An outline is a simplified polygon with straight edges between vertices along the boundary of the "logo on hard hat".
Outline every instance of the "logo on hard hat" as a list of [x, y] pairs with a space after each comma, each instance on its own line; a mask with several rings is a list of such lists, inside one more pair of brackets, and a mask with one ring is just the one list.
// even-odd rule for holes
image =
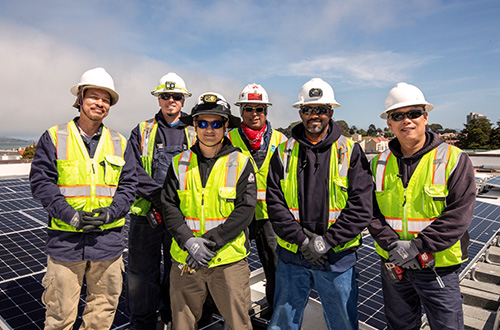
[[212, 94], [207, 94], [203, 96], [202, 95], [201, 100], [205, 103], [213, 103], [217, 101], [217, 96]]
[[314, 97], [318, 97], [318, 98], [323, 96], [323, 93], [321, 89], [319, 88], [313, 88], [309, 90], [309, 97], [313, 98]]
[[262, 94], [258, 93], [249, 93], [248, 96], [248, 100], [261, 101], [262, 101]]
[[165, 89], [170, 90], [176, 89], [175, 88], [175, 82], [165, 82]]

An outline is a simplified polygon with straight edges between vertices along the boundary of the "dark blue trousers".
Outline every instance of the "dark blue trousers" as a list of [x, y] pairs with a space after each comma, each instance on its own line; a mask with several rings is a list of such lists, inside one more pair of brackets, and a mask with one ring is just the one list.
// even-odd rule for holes
[[[162, 319], [165, 323], [171, 320], [171, 315], [169, 289], [169, 277], [171, 265], [170, 247], [172, 241], [172, 237], [163, 224], [154, 229], [149, 224], [145, 217], [130, 215], [131, 219], [129, 234], [128, 268], [127, 275], [127, 304], [130, 317], [130, 328], [142, 330], [155, 330], [158, 317], [158, 310], [161, 314]], [[161, 269], [161, 264], [163, 258], [163, 272]]]
[[382, 286], [388, 329], [400, 330], [401, 329], [420, 329], [422, 312], [420, 307], [423, 306], [431, 329], [442, 330], [448, 330], [464, 329], [463, 314], [463, 309], [462, 307], [463, 299], [460, 292], [458, 273], [460, 266], [436, 268], [437, 272], [446, 286], [442, 289], [437, 282], [435, 273], [431, 269], [415, 270], [406, 270], [401, 281], [395, 284], [391, 283], [382, 270]]

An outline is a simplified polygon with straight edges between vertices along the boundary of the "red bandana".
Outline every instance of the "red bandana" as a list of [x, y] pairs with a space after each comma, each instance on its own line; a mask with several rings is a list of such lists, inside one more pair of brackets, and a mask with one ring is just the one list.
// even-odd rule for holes
[[259, 149], [261, 144], [262, 138], [263, 135], [266, 129], [266, 124], [264, 123], [263, 129], [259, 130], [254, 130], [250, 128], [243, 123], [242, 122], [241, 126], [253, 151], [255, 151]]

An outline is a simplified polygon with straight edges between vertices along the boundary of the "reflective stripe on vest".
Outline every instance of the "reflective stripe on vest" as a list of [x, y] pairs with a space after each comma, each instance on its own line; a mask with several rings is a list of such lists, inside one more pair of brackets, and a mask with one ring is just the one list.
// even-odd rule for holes
[[[61, 194], [65, 197], [68, 204], [76, 210], [91, 211], [97, 208], [109, 206], [116, 192], [122, 168], [125, 163], [123, 157], [126, 141], [119, 133], [104, 126], [93, 158], [90, 157], [79, 130], [75, 123], [72, 121], [49, 128], [49, 132], [56, 149], [57, 167], [59, 174], [57, 184], [60, 189]], [[56, 218], [52, 218], [49, 225], [49, 229], [68, 231], [77, 231], [75, 228]], [[125, 222], [124, 218], [115, 220], [111, 223], [100, 226], [102, 230], [123, 226]]]
[[[375, 182], [375, 192], [378, 204], [387, 224], [396, 231], [402, 240], [410, 240], [414, 238], [437, 218], [446, 206], [446, 198], [448, 194], [447, 183], [448, 178], [454, 171], [458, 163], [462, 150], [442, 142], [440, 145], [423, 156], [414, 171], [406, 188], [402, 184], [402, 180], [398, 177], [399, 171], [398, 160], [388, 149], [373, 159], [372, 169]], [[457, 241], [454, 245], [443, 251], [435, 253], [436, 267], [443, 267], [458, 264], [466, 260], [462, 260], [460, 241]], [[388, 253], [375, 243], [377, 252], [384, 258], [388, 258]]]
[[[273, 154], [278, 145], [286, 140], [286, 136], [280, 132], [273, 129], [272, 131], [268, 147], [266, 152], [266, 156], [259, 169], [254, 162], [254, 168], [257, 180], [257, 200], [255, 212], [255, 220], [269, 219], [266, 200], [267, 177], [269, 170], [269, 164]], [[234, 129], [229, 132], [228, 136], [234, 146], [239, 147], [245, 155], [252, 158], [252, 155], [244, 141], [239, 130], [240, 129]]]
[[[353, 141], [344, 136], [340, 136], [336, 143], [332, 144], [331, 151], [329, 178], [329, 199], [328, 228], [336, 222], [346, 204], [348, 197], [347, 191], [348, 185], [347, 177], [350, 161], [350, 155], [353, 145]], [[286, 184], [281, 187], [287, 187], [287, 181], [295, 191], [297, 187], [297, 173], [299, 146], [294, 138], [290, 138], [280, 145], [279, 153], [283, 168], [283, 182]], [[300, 213], [298, 207], [299, 203], [296, 191], [291, 192], [295, 196], [289, 196], [290, 192], [283, 191], [290, 212], [297, 222], [300, 222]], [[359, 235], [342, 246], [338, 246], [333, 248], [336, 252], [359, 245], [361, 236]], [[279, 237], [278, 240], [279, 245], [293, 252], [297, 252], [298, 245], [287, 242]], [[294, 173], [294, 176], [289, 177], [290, 172]], [[296, 180], [292, 182], [288, 180]]]

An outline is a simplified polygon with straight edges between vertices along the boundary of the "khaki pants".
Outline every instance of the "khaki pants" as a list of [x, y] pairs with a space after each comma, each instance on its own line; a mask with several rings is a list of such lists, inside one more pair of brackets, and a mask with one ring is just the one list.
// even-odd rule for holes
[[209, 291], [219, 311], [226, 322], [230, 330], [252, 329], [249, 313], [251, 306], [251, 298], [249, 282], [250, 273], [246, 259], [234, 263], [211, 268], [202, 267], [193, 274], [184, 273], [181, 277], [181, 271], [177, 262], [173, 261], [170, 277], [170, 290], [172, 314], [173, 318], [172, 330], [195, 330], [197, 321], [201, 318], [204, 303]]
[[48, 257], [47, 264], [47, 271], [42, 282], [45, 290], [42, 296], [42, 301], [46, 307], [45, 330], [55, 330], [72, 329], [78, 313], [78, 304], [84, 277], [86, 278], [87, 292], [86, 305], [82, 317], [81, 330], [88, 329], [109, 329], [113, 322], [122, 288], [122, 273], [124, 267], [121, 255], [113, 260], [103, 261], [60, 262]]

